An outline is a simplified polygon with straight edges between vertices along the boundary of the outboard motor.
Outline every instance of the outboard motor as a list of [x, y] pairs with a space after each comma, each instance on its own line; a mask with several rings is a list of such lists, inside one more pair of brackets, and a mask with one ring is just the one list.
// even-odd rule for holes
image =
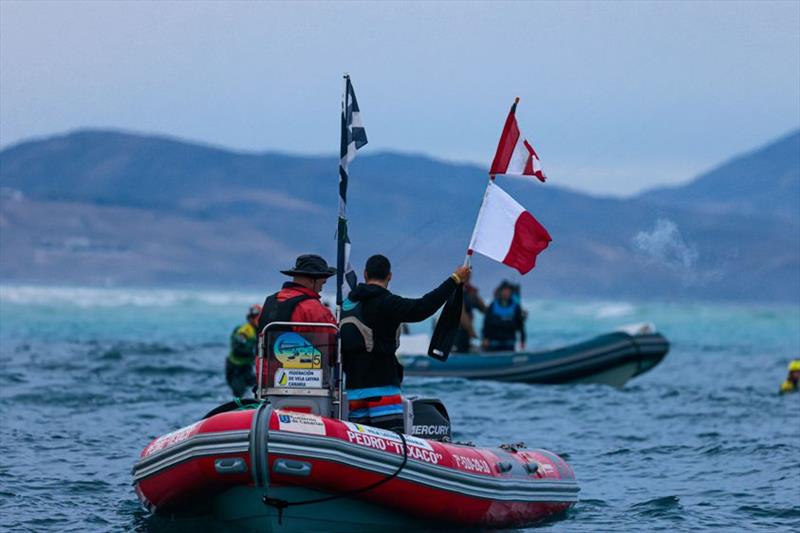
[[443, 403], [438, 398], [411, 396], [407, 398], [411, 403], [413, 411], [413, 424], [411, 434], [417, 437], [432, 440], [447, 442], [451, 441], [451, 425], [448, 413]]
[[266, 325], [260, 334], [256, 367], [257, 378], [256, 397], [259, 401], [265, 399], [276, 408], [313, 414], [331, 418], [347, 419], [347, 403], [341, 389], [341, 363], [338, 356], [337, 326], [327, 323], [272, 322]]

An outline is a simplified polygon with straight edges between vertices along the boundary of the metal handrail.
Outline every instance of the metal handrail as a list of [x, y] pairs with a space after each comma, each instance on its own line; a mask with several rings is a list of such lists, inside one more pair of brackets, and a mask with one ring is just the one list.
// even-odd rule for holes
[[[265, 336], [267, 331], [279, 327], [309, 327], [331, 329], [335, 332], [338, 340], [339, 334], [339, 328], [336, 324], [315, 322], [297, 322], [277, 321], [266, 324], [259, 334], [258, 351], [257, 380], [257, 400], [263, 400], [262, 393], [263, 367], [265, 356]], [[337, 381], [334, 385], [334, 390], [335, 396], [334, 400], [337, 405], [338, 416], [341, 418], [342, 414], [342, 388], [343, 384], [342, 367], [342, 361], [339, 344], [337, 341], [336, 359], [336, 363], [338, 371]]]

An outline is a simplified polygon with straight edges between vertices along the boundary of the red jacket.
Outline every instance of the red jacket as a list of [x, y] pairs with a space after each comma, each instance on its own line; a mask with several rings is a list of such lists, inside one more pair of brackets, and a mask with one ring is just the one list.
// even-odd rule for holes
[[[283, 302], [289, 299], [304, 295], [310, 297], [298, 303], [294, 308], [291, 315], [290, 322], [308, 322], [336, 324], [335, 318], [329, 309], [321, 303], [319, 294], [298, 284], [288, 281], [276, 295], [277, 302]], [[320, 337], [311, 336], [310, 340], [318, 349], [334, 354], [329, 350], [335, 350], [335, 332], [330, 328], [300, 327], [294, 327], [293, 330], [299, 332], [318, 332], [328, 335]], [[273, 386], [276, 368], [264, 366], [262, 370], [263, 374], [262, 383], [269, 387]], [[271, 296], [266, 300], [259, 318], [259, 333], [266, 325], [270, 315], [265, 316]]]
[[[281, 290], [275, 295], [279, 303], [295, 297], [303, 295], [310, 297], [297, 304], [292, 313], [290, 320], [292, 322], [312, 322], [336, 324], [336, 321], [331, 311], [320, 302], [320, 295], [310, 289], [298, 284], [291, 282], [285, 282]], [[258, 330], [261, 331], [266, 324], [266, 318], [263, 313], [267, 312], [269, 296], [263, 305], [261, 314], [258, 321]], [[297, 327], [295, 331], [312, 330], [315, 328], [307, 328]]]
[[335, 317], [327, 307], [320, 302], [320, 295], [312, 290], [298, 284], [287, 281], [277, 295], [277, 299], [281, 302], [291, 298], [303, 295], [311, 296], [312, 298], [301, 302], [296, 306], [292, 314], [291, 322], [318, 322], [336, 324]]

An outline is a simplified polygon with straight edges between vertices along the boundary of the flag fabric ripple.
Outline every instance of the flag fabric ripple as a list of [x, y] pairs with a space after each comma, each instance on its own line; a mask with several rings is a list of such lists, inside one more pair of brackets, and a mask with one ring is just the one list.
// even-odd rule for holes
[[350, 77], [345, 76], [345, 90], [342, 103], [339, 178], [339, 212], [337, 230], [337, 305], [341, 305], [344, 297], [356, 286], [357, 276], [350, 262], [350, 255], [351, 245], [348, 234], [346, 214], [347, 192], [349, 177], [349, 165], [356, 156], [356, 151], [368, 143], [360, 112]]
[[546, 229], [519, 203], [491, 180], [487, 187], [469, 247], [469, 253], [476, 252], [514, 268], [524, 275], [534, 268], [537, 255], [545, 249], [552, 240]]
[[511, 175], [534, 176], [544, 183], [546, 177], [542, 169], [540, 159], [532, 146], [521, 134], [516, 120], [515, 113], [517, 102], [515, 101], [506, 120], [496, 153], [489, 172], [490, 175]]

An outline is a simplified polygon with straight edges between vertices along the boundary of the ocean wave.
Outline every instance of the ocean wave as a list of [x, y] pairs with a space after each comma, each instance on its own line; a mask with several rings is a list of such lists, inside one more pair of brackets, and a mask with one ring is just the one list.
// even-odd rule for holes
[[581, 316], [586, 316], [598, 319], [605, 319], [618, 318], [634, 314], [636, 310], [636, 306], [631, 303], [620, 301], [600, 301], [586, 303], [580, 302], [563, 304], [568, 312], [570, 310], [575, 314]]
[[262, 295], [238, 291], [184, 290], [162, 289], [138, 289], [75, 287], [51, 287], [0, 285], [0, 303], [13, 304], [53, 306], [72, 306], [80, 308], [147, 307], [169, 307], [193, 304], [213, 306], [249, 305], [260, 300]]
[[682, 512], [683, 508], [680, 502], [680, 497], [673, 495], [662, 497], [652, 499], [631, 505], [630, 509], [640, 516], [645, 517], [678, 518], [683, 519]]

